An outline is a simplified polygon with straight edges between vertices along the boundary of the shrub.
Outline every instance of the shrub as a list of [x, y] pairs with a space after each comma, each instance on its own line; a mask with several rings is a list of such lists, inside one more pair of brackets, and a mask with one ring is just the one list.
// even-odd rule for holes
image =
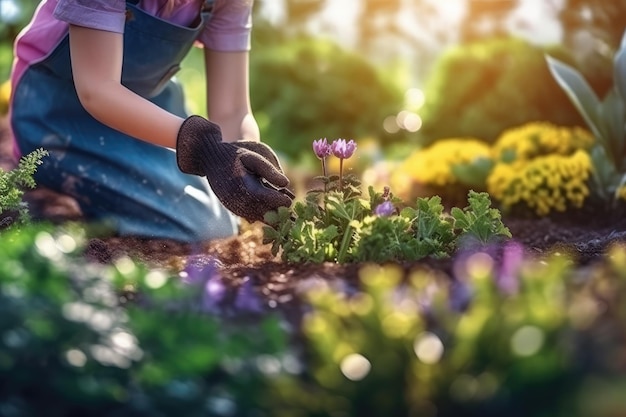
[[384, 130], [382, 125], [385, 117], [396, 113], [402, 106], [403, 98], [399, 89], [381, 75], [380, 71], [357, 54], [350, 53], [329, 42], [302, 38], [289, 40], [277, 46], [263, 46], [251, 61], [251, 75], [252, 105], [259, 122], [263, 139], [274, 148], [291, 159], [297, 160], [303, 156], [302, 149], [309, 149], [311, 137], [317, 137], [321, 125], [329, 136], [342, 137], [348, 131], [353, 132], [354, 137], [374, 136], [384, 143], [391, 138]]
[[26, 223], [30, 218], [27, 205], [22, 200], [24, 192], [24, 188], [33, 188], [36, 186], [33, 176], [37, 168], [41, 163], [41, 159], [48, 154], [44, 149], [38, 149], [29, 154], [22, 157], [19, 162], [16, 168], [9, 171], [0, 168], [0, 214], [4, 216], [0, 220], [0, 228], [9, 226], [15, 223]]
[[590, 150], [595, 142], [595, 138], [588, 130], [578, 127], [570, 127], [558, 126], [548, 122], [531, 122], [521, 126], [513, 127], [504, 131], [497, 139], [493, 146], [494, 158], [504, 163], [516, 160], [527, 161], [536, 157], [554, 154], [559, 155], [569, 155], [578, 150]]
[[[505, 38], [489, 40], [456, 47], [444, 53], [435, 64], [430, 77], [426, 82], [425, 91], [426, 101], [422, 112], [423, 126], [419, 133], [424, 144], [451, 137], [475, 137], [490, 142], [494, 142], [503, 130], [535, 120], [544, 120], [562, 126], [583, 125], [583, 121], [550, 74], [544, 58], [545, 50], [518, 39]], [[568, 62], [570, 58], [560, 48], [548, 48], [547, 52]]]
[[0, 256], [0, 401], [0, 414], [26, 416], [186, 416], [234, 414], [243, 416], [256, 415], [254, 410], [260, 402], [266, 376], [257, 364], [270, 360], [280, 363], [284, 342], [284, 332], [275, 316], [235, 321], [207, 314], [202, 301], [206, 284], [214, 272], [210, 268], [193, 270], [193, 283], [184, 283], [181, 277], [156, 269], [151, 270], [129, 258], [118, 258], [111, 265], [88, 264], [80, 254], [85, 240], [79, 229], [26, 225], [3, 232]]
[[532, 122], [522, 126], [509, 129], [503, 132], [493, 146], [495, 164], [487, 178], [487, 190], [504, 211], [514, 208], [529, 209], [540, 217], [555, 212], [562, 212], [572, 208], [581, 208], [590, 194], [589, 181], [592, 172], [591, 159], [588, 152], [595, 143], [595, 138], [587, 131], [578, 127], [564, 127], [545, 122]]
[[588, 183], [591, 176], [591, 160], [587, 152], [579, 150], [571, 155], [560, 155], [556, 154], [538, 157], [528, 161], [520, 160], [509, 164], [505, 163], [496, 164], [487, 180], [487, 188], [489, 193], [504, 211], [513, 208], [528, 208], [540, 216], [545, 216], [555, 211], [562, 212], [572, 208], [581, 208], [590, 193]]
[[548, 122], [531, 122], [524, 125], [505, 130], [492, 146], [473, 138], [448, 139], [442, 140], [414, 153], [400, 164], [392, 178], [394, 189], [409, 195], [419, 192], [422, 196], [436, 194], [448, 201], [459, 201], [459, 196], [473, 189], [488, 192], [497, 206], [506, 211], [514, 209], [544, 216], [556, 211], [562, 212], [570, 208], [581, 208], [590, 195], [590, 181], [592, 170], [591, 160], [588, 152], [595, 145], [595, 138], [584, 128], [557, 126]]
[[583, 279], [566, 256], [555, 254], [533, 259], [515, 242], [508, 242], [501, 252], [487, 251], [467, 253], [457, 259], [451, 275], [417, 266], [409, 271], [398, 265], [370, 265], [360, 269], [358, 287], [347, 291], [338, 286], [320, 285], [306, 295], [313, 308], [304, 318], [303, 328], [309, 347], [307, 378], [298, 382], [279, 385], [271, 414], [276, 415], [297, 409], [302, 416], [411, 416], [434, 415], [443, 417], [470, 416], [500, 416], [609, 417], [624, 410], [623, 390], [626, 385], [623, 369], [613, 358], [622, 352], [626, 326], [623, 301], [626, 296], [626, 248], [617, 246], [612, 248], [607, 262], [594, 267]]

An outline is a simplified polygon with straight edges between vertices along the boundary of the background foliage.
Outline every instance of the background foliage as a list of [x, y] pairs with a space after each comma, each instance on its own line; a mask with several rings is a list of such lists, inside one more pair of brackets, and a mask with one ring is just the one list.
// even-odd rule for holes
[[478, 138], [492, 143], [503, 130], [532, 121], [542, 120], [565, 126], [584, 125], [581, 117], [551, 76], [544, 58], [545, 53], [571, 61], [563, 48], [539, 48], [520, 39], [502, 38], [461, 45], [445, 52], [435, 64], [431, 77], [427, 80], [425, 89], [426, 103], [421, 112], [424, 124], [419, 134], [423, 143], [428, 144], [441, 138], [469, 136]]
[[251, 62], [251, 86], [252, 103], [261, 125], [262, 136], [266, 142], [280, 150], [294, 160], [304, 154], [308, 156], [312, 140], [320, 136], [331, 138], [343, 137], [348, 139], [374, 135], [383, 143], [389, 142], [391, 137], [384, 131], [382, 122], [387, 115], [396, 113], [401, 109], [402, 91], [381, 75], [380, 71], [361, 56], [347, 51], [330, 42], [318, 41], [311, 38], [302, 38], [275, 45], [254, 56]]

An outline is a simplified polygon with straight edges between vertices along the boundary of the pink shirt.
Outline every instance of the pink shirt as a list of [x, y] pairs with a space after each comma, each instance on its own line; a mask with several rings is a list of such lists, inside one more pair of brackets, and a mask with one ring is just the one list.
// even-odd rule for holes
[[[17, 37], [15, 45], [15, 57], [11, 80], [14, 87], [28, 66], [41, 61], [55, 48], [67, 33], [70, 24], [119, 33], [123, 33], [124, 29], [126, 5], [125, 0], [42, 0], [37, 9], [31, 22]], [[199, 42], [208, 48], [219, 51], [248, 51], [250, 47], [252, 0], [215, 0], [212, 17], [200, 35]], [[166, 15], [162, 12], [164, 0], [140, 0], [138, 6], [149, 13], [181, 26], [188, 26], [197, 16], [203, 0], [189, 0], [177, 5], [171, 14]]]

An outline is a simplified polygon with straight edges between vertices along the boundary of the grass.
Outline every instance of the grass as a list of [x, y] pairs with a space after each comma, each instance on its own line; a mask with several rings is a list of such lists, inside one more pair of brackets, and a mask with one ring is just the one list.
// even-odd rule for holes
[[12, 49], [12, 45], [7, 43], [0, 43], [0, 84], [4, 81], [9, 78], [12, 62], [13, 56]]

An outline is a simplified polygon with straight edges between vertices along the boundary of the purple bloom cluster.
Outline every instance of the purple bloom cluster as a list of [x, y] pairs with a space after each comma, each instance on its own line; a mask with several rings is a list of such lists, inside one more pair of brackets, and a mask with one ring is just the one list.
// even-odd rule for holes
[[385, 217], [390, 216], [395, 213], [395, 208], [392, 202], [390, 201], [385, 201], [377, 206], [376, 207], [374, 213], [378, 216]]

